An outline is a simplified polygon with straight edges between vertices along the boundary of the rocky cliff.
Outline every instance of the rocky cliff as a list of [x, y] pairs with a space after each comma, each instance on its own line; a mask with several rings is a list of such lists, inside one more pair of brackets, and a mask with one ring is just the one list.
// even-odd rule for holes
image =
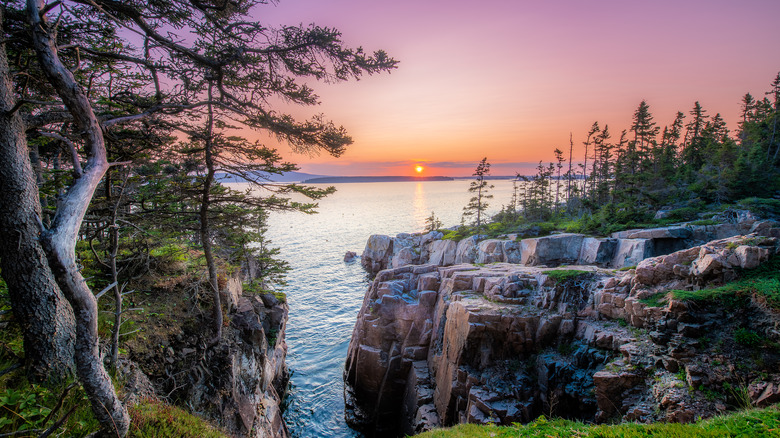
[[[615, 419], [638, 421], [687, 421], [721, 412], [741, 403], [765, 404], [780, 401], [780, 316], [759, 297], [748, 297], [737, 309], [675, 299], [669, 289], [694, 290], [732, 280], [743, 270], [756, 267], [780, 251], [780, 228], [773, 222], [744, 218], [739, 223], [697, 227], [685, 226], [626, 232], [603, 239], [567, 234], [531, 239], [442, 241], [434, 232], [426, 235], [371, 236], [361, 261], [367, 269], [377, 273], [366, 294], [352, 336], [345, 368], [346, 418], [350, 425], [375, 436], [396, 436], [464, 422], [505, 424], [530, 421], [542, 414], [600, 422]], [[762, 343], [744, 343], [739, 333], [760, 337]], [[547, 266], [564, 263], [582, 263], [555, 270]], [[613, 269], [638, 265], [630, 270]]]
[[[128, 373], [134, 379], [148, 384], [138, 384], [140, 395], [158, 397], [182, 406], [207, 419], [232, 436], [258, 438], [263, 437], [284, 438], [289, 436], [282, 418], [281, 404], [289, 376], [285, 362], [286, 353], [285, 332], [288, 309], [287, 304], [270, 293], [244, 293], [240, 279], [234, 278], [225, 282], [223, 300], [227, 307], [226, 322], [221, 340], [216, 343], [211, 342], [209, 324], [204, 314], [181, 308], [193, 304], [188, 300], [179, 301], [181, 293], [158, 291], [154, 296], [155, 302], [145, 302], [146, 308], [158, 310], [144, 322], [147, 328], [141, 338], [129, 343], [129, 355], [139, 369]], [[170, 313], [162, 315], [162, 308]]]

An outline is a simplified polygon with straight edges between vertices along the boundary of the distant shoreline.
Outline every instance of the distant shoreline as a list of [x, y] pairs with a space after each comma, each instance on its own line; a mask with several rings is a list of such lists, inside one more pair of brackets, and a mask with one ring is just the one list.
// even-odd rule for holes
[[321, 177], [308, 179], [302, 182], [306, 184], [335, 183], [355, 183], [378, 182], [394, 182], [437, 181], [453, 181], [455, 178], [442, 176], [419, 177], [407, 176], [331, 176], [329, 177]]

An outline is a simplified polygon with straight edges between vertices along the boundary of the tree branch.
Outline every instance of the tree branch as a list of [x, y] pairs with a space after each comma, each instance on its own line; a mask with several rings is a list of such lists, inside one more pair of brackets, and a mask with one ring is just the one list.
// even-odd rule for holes
[[74, 171], [77, 178], [80, 178], [83, 174], [82, 168], [80, 162], [77, 149], [75, 145], [71, 140], [66, 137], [56, 133], [48, 131], [38, 131], [42, 136], [55, 139], [60, 141], [65, 144], [69, 148], [73, 165]]

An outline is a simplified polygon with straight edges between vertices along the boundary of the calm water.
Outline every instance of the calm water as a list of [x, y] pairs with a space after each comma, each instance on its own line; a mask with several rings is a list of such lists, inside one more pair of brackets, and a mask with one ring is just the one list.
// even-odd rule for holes
[[[422, 231], [426, 219], [433, 210], [446, 226], [459, 224], [463, 207], [471, 196], [468, 192], [469, 181], [365, 183], [336, 184], [338, 192], [320, 202], [319, 214], [275, 213], [269, 218], [269, 235], [273, 246], [281, 247], [281, 256], [290, 262], [293, 269], [288, 277], [287, 295], [290, 309], [287, 330], [288, 355], [287, 362], [292, 374], [285, 419], [293, 437], [354, 437], [360, 435], [347, 427], [344, 421], [344, 410], [342, 373], [351, 332], [368, 283], [359, 261], [349, 264], [342, 262], [345, 251], [355, 251], [360, 255], [370, 234], [385, 234], [393, 236], [398, 233]], [[495, 181], [489, 211], [494, 214], [511, 199], [512, 181]]]

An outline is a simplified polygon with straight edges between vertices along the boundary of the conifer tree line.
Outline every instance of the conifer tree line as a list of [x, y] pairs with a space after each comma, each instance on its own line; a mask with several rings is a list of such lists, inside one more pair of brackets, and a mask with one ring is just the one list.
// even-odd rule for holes
[[763, 97], [757, 98], [748, 93], [742, 98], [739, 124], [734, 132], [730, 130], [719, 113], [711, 114], [697, 101], [688, 113], [678, 112], [663, 129], [653, 115], [649, 104], [643, 100], [634, 112], [630, 128], [615, 134], [608, 125], [594, 122], [579, 148], [570, 136], [568, 157], [560, 148], [554, 151], [555, 161], [544, 165], [540, 160], [535, 176], [517, 176], [513, 197], [495, 219], [502, 222], [525, 221], [548, 221], [558, 217], [578, 219], [583, 231], [608, 231], [611, 224], [638, 224], [648, 222], [657, 210], [666, 206], [699, 208], [704, 205], [727, 204], [747, 197], [776, 198], [780, 187], [780, 134], [777, 129], [780, 113], [780, 72]]
[[[344, 129], [319, 114], [304, 121], [276, 109], [275, 101], [310, 107], [320, 100], [307, 81], [343, 81], [394, 69], [397, 62], [382, 51], [370, 53], [343, 45], [339, 31], [314, 25], [269, 27], [257, 22], [265, 0], [142, 1], [86, 0], [61, 1], [11, 0], [0, 5], [0, 212], [0, 274], [7, 285], [14, 318], [23, 326], [25, 371], [31, 382], [57, 383], [76, 373], [106, 436], [124, 436], [129, 420], [102, 363], [97, 332], [98, 303], [113, 297], [116, 319], [109, 365], [115, 365], [125, 284], [177, 259], [174, 255], [194, 253], [204, 268], [200, 294], [211, 310], [212, 344], [219, 343], [223, 324], [220, 294], [225, 276], [239, 269], [265, 286], [282, 281], [286, 267], [265, 239], [265, 219], [271, 210], [314, 212], [316, 201], [333, 190], [270, 182], [271, 176], [298, 169], [272, 147], [236, 135], [244, 129], [268, 133], [297, 152], [341, 155], [352, 140]], [[220, 174], [239, 177], [254, 184], [254, 193], [232, 190], [219, 181]], [[307, 202], [291, 201], [293, 193], [306, 198]]]

